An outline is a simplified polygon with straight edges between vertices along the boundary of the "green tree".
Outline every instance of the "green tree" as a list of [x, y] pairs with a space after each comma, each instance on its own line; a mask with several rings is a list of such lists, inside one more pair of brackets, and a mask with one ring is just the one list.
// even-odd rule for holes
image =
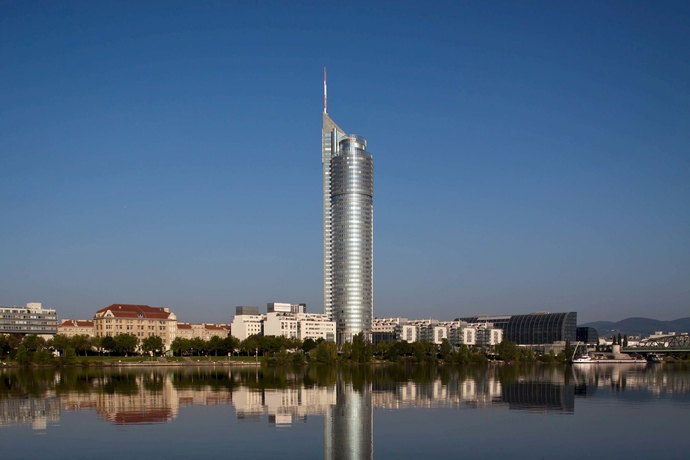
[[4, 334], [0, 334], [0, 356], [5, 356], [10, 350], [8, 336]]
[[66, 349], [64, 353], [61, 357], [60, 359], [62, 364], [65, 365], [70, 365], [75, 363], [76, 361], [76, 354], [74, 349], [70, 347]]
[[240, 343], [240, 350], [244, 353], [249, 356], [253, 356], [255, 354], [255, 350], [259, 348], [259, 335], [253, 335], [248, 337]]
[[618, 345], [622, 345], [622, 337], [620, 332], [619, 331], [617, 338], [617, 343]]
[[114, 338], [110, 336], [104, 336], [101, 341], [101, 345], [103, 349], [110, 353], [116, 350], [117, 346], [117, 344]]
[[375, 351], [377, 355], [379, 355], [380, 359], [384, 359], [385, 355], [388, 353], [389, 347], [385, 340], [381, 340], [376, 346]]
[[209, 339], [208, 344], [208, 350], [216, 356], [218, 356], [218, 352], [223, 350], [224, 346], [222, 337], [214, 336]]
[[162, 338], [156, 335], [150, 336], [143, 339], [141, 346], [142, 350], [147, 353], [151, 353], [155, 356], [157, 353], [162, 352], [164, 348], [164, 344]]
[[413, 352], [414, 356], [418, 363], [419, 363], [423, 362], [426, 355], [426, 348], [422, 342], [414, 342], [413, 347]]
[[502, 360], [508, 362], [515, 361], [519, 355], [519, 351], [517, 345], [513, 342], [505, 339], [496, 346], [496, 352]]
[[71, 347], [71, 339], [63, 334], [56, 334], [53, 338], [47, 341], [47, 346], [56, 350], [62, 355], [67, 348]]
[[138, 340], [136, 336], [132, 334], [118, 334], [114, 337], [115, 345], [114, 351], [118, 353], [127, 355], [135, 352], [138, 344]]
[[91, 345], [94, 348], [100, 353], [102, 352], [102, 343], [103, 337], [99, 336], [92, 336], [94, 337], [90, 337]]
[[24, 343], [20, 344], [15, 358], [18, 364], [22, 366], [26, 366], [31, 365], [32, 357]]
[[235, 337], [230, 335], [223, 339], [223, 350], [224, 354], [230, 353], [231, 355], [236, 350], [239, 348], [240, 343], [239, 339]]
[[345, 361], [349, 360], [352, 354], [352, 343], [348, 341], [347, 341], [342, 345], [341, 350], [341, 361]]
[[359, 333], [354, 335], [352, 345], [352, 350], [351, 354], [353, 362], [361, 363], [365, 363], [370, 361], [372, 356], [371, 348], [367, 346], [367, 342], [365, 338], [363, 333]]
[[41, 337], [35, 334], [30, 334], [25, 336], [22, 342], [28, 352], [35, 352], [42, 349], [46, 347], [46, 341]]
[[306, 338], [303, 343], [301, 347], [304, 352], [304, 353], [308, 353], [317, 346], [316, 342], [312, 339], [310, 338]]
[[338, 352], [337, 346], [334, 342], [324, 341], [319, 343], [316, 348], [311, 351], [311, 355], [313, 359], [319, 363], [326, 364], [331, 364], [337, 362]]
[[190, 340], [190, 345], [192, 350], [192, 354], [196, 353], [197, 356], [201, 356], [202, 353], [206, 352], [207, 348], [208, 348], [207, 343], [206, 341], [199, 337], [195, 337]]
[[628, 347], [628, 338], [627, 333], [626, 333], [623, 338], [623, 345], [624, 347]]
[[53, 357], [50, 351], [44, 348], [34, 353], [33, 357], [33, 361], [38, 364], [49, 364], [53, 359]]
[[302, 350], [298, 350], [290, 355], [290, 362], [292, 365], [299, 366], [305, 364], [305, 355]]
[[565, 353], [565, 360], [569, 362], [572, 358], [574, 353], [573, 349], [569, 340], [567, 340], [565, 346], [564, 355]]
[[174, 355], [181, 356], [185, 353], [189, 352], [191, 345], [189, 340], [180, 337], [176, 337], [172, 342], [170, 348], [173, 352]]
[[88, 351], [92, 349], [91, 338], [87, 335], [76, 335], [71, 338], [71, 347], [74, 348], [75, 352], [79, 353], [83, 353], [84, 356], [86, 356]]
[[442, 341], [439, 349], [441, 356], [444, 360], [444, 361], [449, 360], [450, 355], [453, 349], [448, 339], [444, 338]]

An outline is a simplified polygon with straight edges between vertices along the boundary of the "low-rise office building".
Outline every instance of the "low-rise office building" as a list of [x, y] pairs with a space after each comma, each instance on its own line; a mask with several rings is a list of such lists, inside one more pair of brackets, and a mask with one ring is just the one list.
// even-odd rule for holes
[[263, 325], [267, 315], [260, 314], [258, 307], [237, 306], [236, 309], [236, 314], [231, 325], [231, 335], [241, 341], [252, 335], [263, 335]]
[[55, 335], [58, 331], [58, 321], [56, 309], [42, 309], [42, 304], [37, 302], [30, 302], [24, 307], [8, 307], [0, 306], [0, 334], [33, 334], [49, 336]]
[[267, 313], [264, 325], [264, 330], [263, 334], [269, 336], [281, 336], [298, 339], [302, 341], [309, 339], [317, 340], [322, 339], [329, 341], [335, 341], [336, 323], [329, 320], [326, 314], [275, 312], [276, 311]]

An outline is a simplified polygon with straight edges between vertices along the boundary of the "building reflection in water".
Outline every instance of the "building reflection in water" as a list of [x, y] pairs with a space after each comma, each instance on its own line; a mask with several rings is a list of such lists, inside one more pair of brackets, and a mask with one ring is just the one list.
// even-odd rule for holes
[[61, 411], [60, 398], [54, 397], [44, 397], [42, 398], [32, 397], [26, 398], [0, 398], [0, 426], [30, 424], [32, 428], [37, 430], [46, 429], [48, 422], [56, 422], [60, 421]]
[[42, 371], [0, 370], [0, 426], [28, 424], [37, 429], [45, 429], [59, 420], [63, 411], [96, 411], [100, 419], [116, 424], [144, 424], [169, 422], [178, 417], [182, 407], [190, 405], [233, 405], [238, 419], [245, 421], [267, 421], [278, 428], [306, 422], [310, 416], [324, 416], [324, 455], [326, 459], [373, 458], [373, 411], [412, 408], [434, 408], [516, 410], [574, 413], [576, 399], [589, 397], [603, 388], [614, 397], [616, 393], [632, 389], [663, 397], [690, 392], [690, 371], [666, 371], [661, 366], [631, 367], [624, 365], [601, 365], [588, 367], [528, 366], [517, 368], [497, 366], [462, 368], [406, 368], [402, 366], [375, 366], [371, 368], [307, 368], [289, 371], [283, 369], [185, 368], [146, 370], [76, 370]]
[[324, 420], [324, 456], [325, 460], [336, 459], [373, 459], [373, 420], [372, 387], [371, 382], [362, 383], [356, 391], [352, 382], [344, 382], [341, 377], [336, 385], [336, 404], [329, 407]]

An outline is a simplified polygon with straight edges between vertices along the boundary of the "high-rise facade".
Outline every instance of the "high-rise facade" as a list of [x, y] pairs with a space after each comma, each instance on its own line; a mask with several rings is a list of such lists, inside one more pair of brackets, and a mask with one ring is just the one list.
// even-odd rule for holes
[[324, 106], [322, 134], [324, 259], [324, 311], [336, 323], [338, 344], [350, 341], [355, 334], [363, 333], [367, 340], [371, 340], [371, 328], [373, 313], [373, 157], [367, 150], [366, 140], [360, 136], [346, 134], [327, 114], [326, 82], [324, 77]]

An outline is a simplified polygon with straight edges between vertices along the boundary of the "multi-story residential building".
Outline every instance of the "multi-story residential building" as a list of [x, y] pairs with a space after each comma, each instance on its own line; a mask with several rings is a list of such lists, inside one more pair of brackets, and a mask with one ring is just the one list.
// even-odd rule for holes
[[72, 337], [78, 335], [86, 335], [92, 338], [95, 334], [94, 327], [94, 322], [89, 320], [79, 319], [74, 320], [68, 319], [63, 319], [61, 323], [58, 326], [58, 334], [64, 335], [68, 337]]
[[42, 304], [37, 302], [30, 302], [24, 307], [8, 307], [0, 306], [0, 334], [34, 334], [52, 336], [58, 332], [58, 320], [56, 310], [42, 308]]
[[476, 328], [476, 345], [482, 347], [488, 347], [499, 344], [503, 339], [503, 330], [496, 328], [489, 327], [485, 326], [481, 326]]
[[330, 321], [325, 314], [276, 312], [269, 312], [264, 323], [264, 330], [263, 334], [269, 336], [281, 336], [298, 339], [302, 341], [309, 339], [317, 340], [322, 339], [330, 341], [335, 341], [336, 333], [336, 325], [334, 321]]
[[470, 346], [490, 346], [502, 342], [502, 331], [485, 324], [469, 324], [460, 320], [442, 322], [435, 319], [408, 320], [404, 318], [376, 318], [373, 324], [376, 339], [380, 339], [379, 330], [386, 333], [393, 330], [393, 340], [406, 341], [410, 343], [417, 342], [428, 342], [438, 345], [442, 343], [444, 339], [449, 341], [451, 345], [456, 346], [464, 344]]
[[259, 335], [263, 334], [263, 325], [267, 315], [259, 314], [258, 307], [237, 306], [236, 309], [236, 314], [231, 325], [231, 333], [233, 337], [243, 340], [252, 335]]
[[326, 83], [324, 71], [324, 105], [322, 135], [324, 258], [324, 313], [336, 323], [338, 344], [351, 340], [357, 333], [364, 333], [366, 340], [371, 340], [373, 311], [373, 157], [367, 150], [367, 144], [365, 138], [355, 135], [346, 135], [328, 115]]
[[407, 318], [398, 317], [396, 318], [374, 318], [372, 322], [372, 343], [377, 344], [382, 341], [389, 343], [396, 341], [396, 328], [400, 325], [409, 322]]
[[102, 337], [109, 336], [113, 337], [119, 334], [131, 334], [137, 337], [139, 344], [145, 337], [158, 336], [163, 340], [165, 349], [168, 350], [176, 336], [177, 328], [177, 316], [166, 308], [152, 307], [145, 305], [114, 304], [97, 311], [93, 318], [95, 335]]
[[411, 343], [418, 341], [418, 325], [414, 324], [400, 324], [396, 329], [396, 336], [397, 340], [404, 341]]
[[200, 338], [206, 341], [215, 336], [221, 338], [225, 338], [229, 335], [230, 325], [219, 325], [207, 323], [185, 323], [177, 322], [177, 330], [176, 337], [187, 339]]

